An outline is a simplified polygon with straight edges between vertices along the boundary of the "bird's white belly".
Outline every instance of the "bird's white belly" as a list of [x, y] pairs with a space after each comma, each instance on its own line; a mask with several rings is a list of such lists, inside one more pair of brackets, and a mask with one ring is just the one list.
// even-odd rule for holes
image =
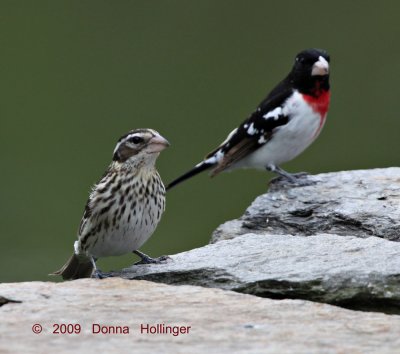
[[[320, 115], [302, 100], [299, 100], [295, 94], [292, 102], [288, 102], [284, 113], [290, 117], [289, 123], [284, 126], [275, 129], [272, 139], [240, 161], [233, 167], [238, 168], [254, 168], [265, 169], [267, 165], [271, 164], [275, 165], [279, 165], [293, 159], [305, 150], [317, 137], [322, 127], [324, 120], [321, 121]], [[297, 113], [295, 115], [291, 114], [293, 110]]]
[[[154, 200], [153, 199], [145, 206], [140, 202], [132, 211], [129, 202], [123, 216], [114, 228], [114, 226], [110, 227], [109, 231], [99, 236], [97, 242], [92, 245], [87, 251], [96, 258], [111, 256], [116, 256], [126, 254], [138, 249], [151, 237], [161, 217], [162, 211], [158, 212], [158, 209]], [[131, 213], [130, 221], [128, 222], [129, 213]]]

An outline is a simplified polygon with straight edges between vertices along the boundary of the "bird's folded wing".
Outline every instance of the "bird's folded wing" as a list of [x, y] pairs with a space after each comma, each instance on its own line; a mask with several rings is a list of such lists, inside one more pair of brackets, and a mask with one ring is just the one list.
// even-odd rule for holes
[[289, 119], [287, 116], [281, 114], [279, 115], [271, 116], [270, 118], [258, 117], [252, 116], [237, 129], [234, 134], [217, 149], [210, 153], [207, 158], [213, 156], [219, 152], [223, 155], [219, 160], [212, 172], [210, 176], [214, 176], [223, 171], [236, 162], [247, 156], [266, 143], [271, 139], [276, 128], [277, 128], [288, 123]]
[[226, 169], [231, 165], [246, 156], [257, 148], [258, 145], [255, 139], [245, 137], [241, 141], [231, 148], [225, 152], [223, 157], [212, 171], [210, 176], [214, 176]]

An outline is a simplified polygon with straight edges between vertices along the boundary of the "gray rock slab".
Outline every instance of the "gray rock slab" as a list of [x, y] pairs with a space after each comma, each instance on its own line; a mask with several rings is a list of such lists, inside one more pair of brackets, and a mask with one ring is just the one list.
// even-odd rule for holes
[[[400, 346], [400, 316], [351, 311], [328, 305], [298, 300], [272, 300], [220, 290], [189, 286], [171, 286], [143, 281], [131, 281], [116, 278], [101, 280], [88, 279], [62, 283], [38, 282], [6, 284], [0, 284], [0, 295], [22, 301], [22, 303], [8, 303], [0, 308], [0, 353], [8, 353], [192, 353], [297, 353], [397, 353]], [[176, 336], [169, 334], [140, 334], [140, 324], [161, 324], [191, 326], [189, 333]], [[92, 323], [129, 327], [129, 334], [92, 334]], [[52, 334], [54, 323], [74, 324], [79, 323], [82, 328], [81, 334]], [[40, 334], [34, 334], [31, 327], [38, 323], [44, 328]]]
[[227, 222], [219, 227], [213, 234], [212, 242], [235, 237], [239, 235], [249, 233], [305, 235], [311, 235], [319, 233], [328, 233], [361, 237], [375, 236], [395, 241], [400, 241], [400, 168], [387, 168], [381, 169], [347, 171], [322, 174], [306, 177], [315, 184], [302, 187], [294, 187], [284, 183], [271, 183], [268, 193], [259, 196], [239, 219]]
[[323, 234], [306, 237], [301, 236], [246, 234], [230, 240], [225, 240], [196, 249], [171, 256], [171, 260], [163, 264], [133, 266], [122, 271], [112, 273], [128, 279], [142, 279], [171, 284], [182, 284], [221, 288], [271, 298], [297, 298], [333, 304], [356, 309], [400, 313], [400, 243], [395, 242], [372, 236], [364, 239], [358, 237]]

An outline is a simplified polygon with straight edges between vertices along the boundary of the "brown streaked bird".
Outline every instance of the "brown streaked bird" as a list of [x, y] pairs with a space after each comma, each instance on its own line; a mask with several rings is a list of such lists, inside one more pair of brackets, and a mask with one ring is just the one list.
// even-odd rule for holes
[[156, 169], [155, 164], [160, 152], [169, 146], [169, 142], [153, 129], [137, 129], [131, 131], [120, 138], [115, 148], [112, 161], [102, 178], [93, 188], [87, 203], [78, 232], [78, 239], [74, 244], [74, 253], [64, 266], [51, 275], [60, 275], [66, 280], [90, 277], [102, 278], [106, 276], [96, 268], [96, 260], [101, 257], [116, 256], [132, 252], [141, 257], [140, 263], [157, 263], [165, 260], [169, 257], [162, 256], [156, 259], [151, 258], [138, 250], [149, 238], [155, 230], [165, 209], [165, 188], [159, 174]]

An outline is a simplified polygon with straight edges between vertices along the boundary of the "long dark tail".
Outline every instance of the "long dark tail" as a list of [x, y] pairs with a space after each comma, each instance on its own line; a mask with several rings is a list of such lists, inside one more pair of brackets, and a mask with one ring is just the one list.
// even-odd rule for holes
[[85, 255], [77, 255], [74, 253], [63, 267], [59, 270], [49, 275], [61, 275], [64, 280], [72, 280], [82, 278], [89, 278], [91, 275], [94, 269], [91, 258]]
[[186, 173], [174, 180], [166, 186], [166, 190], [168, 190], [180, 183], [210, 168], [215, 165], [206, 162], [202, 162]]

